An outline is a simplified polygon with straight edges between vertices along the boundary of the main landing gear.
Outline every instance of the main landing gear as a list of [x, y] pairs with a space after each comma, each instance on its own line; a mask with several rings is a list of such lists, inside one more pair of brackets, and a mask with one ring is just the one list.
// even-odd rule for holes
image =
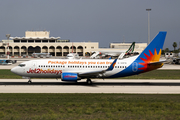
[[92, 83], [91, 79], [88, 78], [86, 82], [87, 82], [88, 85], [91, 85]]

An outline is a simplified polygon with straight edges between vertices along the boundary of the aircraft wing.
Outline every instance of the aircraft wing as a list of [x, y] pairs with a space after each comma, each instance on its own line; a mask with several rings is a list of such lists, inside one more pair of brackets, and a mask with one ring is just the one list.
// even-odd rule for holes
[[107, 71], [109, 71], [113, 70], [114, 66], [115, 66], [117, 59], [115, 59], [108, 69], [104, 70], [96, 71], [87, 72], [83, 72], [78, 74], [79, 77], [91, 77], [101, 75]]

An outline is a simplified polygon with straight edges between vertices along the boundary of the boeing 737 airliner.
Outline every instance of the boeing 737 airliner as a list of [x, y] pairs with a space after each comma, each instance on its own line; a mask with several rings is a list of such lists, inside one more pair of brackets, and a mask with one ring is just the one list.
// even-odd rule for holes
[[155, 38], [152, 41], [143, 51], [140, 55], [122, 59], [117, 59], [113, 60], [105, 59], [51, 59], [33, 60], [25, 62], [22, 63], [15, 67], [11, 69], [12, 72], [18, 75], [29, 78], [28, 82], [31, 83], [31, 79], [30, 78], [48, 78], [46, 77], [55, 78], [61, 78], [62, 81], [77, 81], [86, 78], [88, 84], [92, 84], [91, 79], [94, 78], [110, 78], [121, 77], [139, 74], [159, 68], [163, 66], [163, 62], [159, 61], [161, 54], [166, 35], [166, 32], [159, 32]]

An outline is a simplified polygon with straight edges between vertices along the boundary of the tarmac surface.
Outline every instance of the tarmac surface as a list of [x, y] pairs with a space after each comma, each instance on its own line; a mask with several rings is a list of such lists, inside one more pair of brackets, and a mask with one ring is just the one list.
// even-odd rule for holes
[[180, 94], [180, 80], [151, 80], [143, 79], [145, 80], [133, 79], [118, 79], [114, 80], [114, 79], [102, 80], [94, 79], [92, 85], [87, 85], [85, 80], [80, 81], [76, 83], [62, 82], [60, 80], [50, 79], [32, 79], [32, 83], [30, 84], [29, 84], [27, 79], [0, 79], [0, 93], [123, 93], [152, 94]]

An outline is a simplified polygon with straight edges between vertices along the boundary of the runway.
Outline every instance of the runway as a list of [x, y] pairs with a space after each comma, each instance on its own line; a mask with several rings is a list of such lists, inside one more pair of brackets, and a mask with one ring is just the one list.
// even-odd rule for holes
[[87, 85], [85, 80], [80, 81], [76, 83], [73, 83], [63, 82], [59, 80], [51, 79], [32, 79], [32, 83], [30, 84], [27, 83], [28, 79], [0, 79], [0, 93], [133, 93], [142, 94], [140, 93], [147, 94], [180, 94], [180, 80], [154, 80], [140, 79], [142, 80], [136, 79], [117, 79], [99, 80], [98, 79], [94, 80], [92, 85]]

